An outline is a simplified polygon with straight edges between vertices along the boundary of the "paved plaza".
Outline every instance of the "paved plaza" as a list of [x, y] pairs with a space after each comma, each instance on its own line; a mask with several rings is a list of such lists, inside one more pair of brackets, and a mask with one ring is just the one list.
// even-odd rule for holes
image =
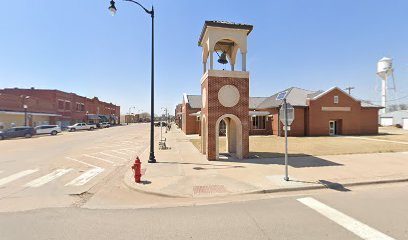
[[[164, 135], [167, 140], [167, 145], [172, 149], [156, 151], [157, 164], [147, 164], [148, 152], [141, 155], [143, 163], [142, 169], [145, 174], [142, 178], [142, 184], [135, 184], [132, 175], [132, 170], [128, 170], [124, 178], [125, 183], [130, 187], [136, 190], [167, 196], [188, 197], [209, 197], [250, 193], [258, 193], [288, 191], [322, 188], [333, 188], [346, 190], [347, 186], [363, 184], [370, 184], [384, 182], [395, 182], [408, 181], [408, 172], [404, 170], [408, 168], [408, 152], [358, 154], [290, 157], [289, 162], [289, 172], [290, 182], [283, 181], [284, 169], [284, 158], [253, 158], [240, 160], [230, 155], [224, 154], [219, 161], [208, 161], [193, 145], [189, 140], [193, 136], [187, 136], [178, 129], [173, 129]], [[386, 141], [381, 144], [388, 145]], [[355, 140], [349, 139], [351, 143]], [[404, 148], [406, 144], [401, 144]]]

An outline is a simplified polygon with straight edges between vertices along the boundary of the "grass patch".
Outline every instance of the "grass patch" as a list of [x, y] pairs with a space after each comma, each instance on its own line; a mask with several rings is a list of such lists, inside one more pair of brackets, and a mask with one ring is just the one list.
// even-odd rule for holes
[[[302, 156], [309, 155], [316, 156], [345, 154], [374, 153], [397, 152], [408, 151], [408, 145], [406, 144], [383, 142], [375, 141], [364, 139], [341, 137], [335, 137], [323, 136], [321, 137], [289, 137], [288, 142], [289, 154], [292, 156]], [[261, 158], [272, 158], [284, 156], [285, 139], [283, 137], [271, 136], [250, 136], [249, 150], [251, 156], [257, 156]], [[395, 141], [408, 142], [408, 134], [385, 134], [387, 135], [365, 136], [363, 137], [368, 138], [381, 139]], [[219, 143], [220, 145], [220, 152], [226, 152], [225, 143], [226, 145], [225, 137], [220, 137]], [[198, 139], [191, 139], [191, 141], [196, 148], [200, 151], [201, 145], [199, 137]]]

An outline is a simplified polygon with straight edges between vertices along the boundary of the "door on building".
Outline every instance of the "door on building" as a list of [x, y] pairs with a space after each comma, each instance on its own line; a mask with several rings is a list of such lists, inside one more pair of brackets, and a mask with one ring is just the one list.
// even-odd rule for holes
[[408, 130], [408, 118], [404, 118], [403, 121], [403, 129]]
[[381, 116], [380, 121], [381, 126], [392, 126], [393, 124], [393, 118], [391, 117], [382, 117]]
[[336, 135], [337, 134], [336, 129], [336, 121], [332, 120], [333, 121], [329, 121], [329, 135], [332, 136]]

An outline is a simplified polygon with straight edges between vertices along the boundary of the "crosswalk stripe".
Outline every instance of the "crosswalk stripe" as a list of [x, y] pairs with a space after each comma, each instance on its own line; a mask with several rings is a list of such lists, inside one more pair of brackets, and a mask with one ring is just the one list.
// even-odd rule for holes
[[78, 162], [91, 167], [97, 168], [99, 167], [85, 162], [81, 161], [80, 160], [69, 157], [64, 157], [67, 159]]
[[24, 177], [38, 171], [40, 169], [30, 169], [32, 170], [27, 170], [19, 172], [4, 178], [0, 179], [0, 186], [2, 186], [6, 184], [16, 180], [20, 178]]
[[24, 185], [24, 186], [29, 187], [39, 187], [60, 177], [69, 172], [73, 170], [72, 168], [68, 169], [58, 169], [53, 172], [41, 177], [34, 180]]
[[296, 199], [300, 202], [316, 211], [329, 219], [343, 227], [361, 238], [367, 240], [394, 240], [394, 239], [382, 233], [377, 230], [372, 228], [365, 224], [358, 221], [340, 212], [339, 211], [324, 204], [311, 197], [306, 197], [304, 198]]
[[84, 156], [92, 158], [106, 162], [111, 164], [115, 164], [115, 162], [105, 159], [90, 155], [86, 154], [84, 154]]
[[128, 149], [120, 149], [120, 150], [129, 152], [133, 153], [137, 152], [136, 151]]
[[85, 184], [104, 171], [104, 170], [105, 169], [97, 167], [99, 168], [94, 168], [89, 170], [65, 185], [66, 186], [81, 186]]
[[129, 159], [125, 159], [125, 158], [113, 155], [102, 152], [99, 153], [106, 156], [114, 157], [115, 158], [122, 159], [127, 161]]
[[113, 152], [124, 155], [128, 156], [128, 154], [120, 152], [121, 151], [111, 150]]

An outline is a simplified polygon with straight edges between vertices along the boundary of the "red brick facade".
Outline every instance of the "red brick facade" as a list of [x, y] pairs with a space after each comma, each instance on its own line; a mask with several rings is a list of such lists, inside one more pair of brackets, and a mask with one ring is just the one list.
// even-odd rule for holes
[[[355, 99], [336, 87], [315, 99], [312, 98], [307, 100], [307, 106], [295, 106], [295, 119], [291, 125], [291, 129], [288, 133], [289, 136], [322, 136], [329, 135], [329, 121], [336, 121], [336, 134], [343, 135], [369, 135], [378, 133], [378, 113], [379, 107], [363, 107], [360, 101]], [[264, 129], [255, 129], [253, 124], [254, 118], [247, 114], [249, 135], [275, 135], [284, 136], [283, 125], [279, 119], [279, 108], [267, 108], [265, 109], [250, 109], [250, 111], [262, 111], [270, 113], [265, 118], [265, 125]], [[200, 133], [197, 131], [189, 131], [188, 135]], [[209, 101], [218, 101], [216, 98], [217, 95], [211, 94], [215, 96]], [[214, 112], [226, 110], [214, 108]], [[333, 102], [336, 95], [338, 99], [338, 103]], [[203, 114], [209, 111], [203, 107]], [[222, 80], [218, 80], [220, 85], [224, 84]], [[199, 109], [194, 109], [193, 112], [201, 111]], [[207, 82], [203, 82], [203, 86], [207, 86]], [[188, 128], [188, 121], [185, 127]], [[215, 116], [220, 116], [216, 112]]]
[[[248, 117], [249, 105], [249, 78], [216, 77], [210, 76], [202, 82], [201, 87], [202, 92], [205, 91], [207, 96], [205, 107], [202, 108], [202, 113], [205, 117], [208, 125], [208, 137], [207, 156], [208, 160], [216, 160], [216, 145], [217, 141], [216, 130], [216, 123], [220, 117], [226, 114], [230, 114], [236, 116], [241, 121], [242, 131], [242, 154], [245, 158], [249, 152], [249, 121]], [[221, 87], [226, 85], [233, 85], [238, 89], [240, 96], [238, 103], [233, 107], [225, 107], [220, 104], [218, 97], [218, 93]]]
[[190, 114], [196, 113], [202, 109], [192, 108], [191, 109], [190, 104], [186, 103], [184, 99], [183, 101], [182, 106], [182, 116], [180, 120], [181, 120], [182, 130], [187, 134], [198, 134], [200, 129], [200, 125], [199, 121], [196, 116], [191, 116]]
[[[115, 123], [119, 123], [120, 113], [120, 107], [113, 104], [100, 101], [96, 97], [91, 99], [77, 95], [73, 93], [68, 93], [57, 90], [31, 89], [24, 89], [13, 88], [9, 89], [4, 89], [0, 90], [0, 110], [5, 111], [13, 111], [20, 112], [24, 111], [23, 104], [23, 98], [27, 107], [27, 111], [35, 113], [49, 113], [59, 115], [56, 117], [52, 117], [50, 124], [65, 123], [65, 125], [74, 123], [87, 121], [88, 114], [95, 114], [111, 116]], [[29, 98], [25, 99], [21, 96], [29, 96]]]
[[[378, 108], [365, 108], [361, 107], [361, 102], [351, 97], [340, 90], [335, 88], [331, 91], [323, 95], [319, 98], [310, 100], [307, 115], [308, 118], [306, 126], [307, 131], [305, 135], [312, 136], [328, 135], [329, 129], [329, 121], [338, 121], [337, 134], [350, 135], [355, 135], [378, 134]], [[322, 110], [325, 108], [343, 108], [342, 111], [328, 110]], [[333, 102], [336, 95], [338, 98], [338, 104]]]

